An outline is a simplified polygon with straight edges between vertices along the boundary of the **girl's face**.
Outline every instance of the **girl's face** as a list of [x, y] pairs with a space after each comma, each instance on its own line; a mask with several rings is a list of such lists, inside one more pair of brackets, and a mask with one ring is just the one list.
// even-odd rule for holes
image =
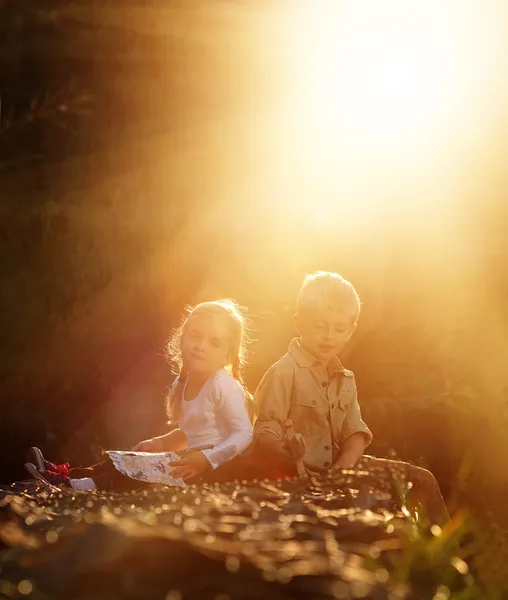
[[211, 375], [231, 362], [229, 343], [230, 338], [227, 317], [217, 314], [201, 314], [197, 313], [190, 316], [181, 341], [181, 348], [183, 364], [188, 373], [205, 376]]

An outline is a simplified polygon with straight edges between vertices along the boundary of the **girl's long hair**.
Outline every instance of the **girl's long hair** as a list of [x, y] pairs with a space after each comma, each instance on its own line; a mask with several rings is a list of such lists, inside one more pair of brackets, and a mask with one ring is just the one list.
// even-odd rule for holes
[[246, 394], [246, 402], [249, 415], [254, 423], [256, 415], [253, 398], [245, 386], [243, 379], [243, 372], [246, 362], [246, 345], [247, 341], [245, 309], [233, 300], [225, 299], [216, 301], [204, 302], [192, 308], [188, 308], [187, 313], [181, 324], [173, 333], [167, 344], [166, 354], [168, 359], [174, 367], [174, 372], [178, 377], [176, 384], [166, 397], [166, 411], [170, 422], [175, 423], [180, 419], [182, 398], [187, 376], [183, 363], [181, 351], [181, 341], [187, 330], [191, 319], [195, 315], [221, 315], [227, 317], [229, 329], [229, 352], [230, 364], [226, 365], [235, 379], [241, 384]]

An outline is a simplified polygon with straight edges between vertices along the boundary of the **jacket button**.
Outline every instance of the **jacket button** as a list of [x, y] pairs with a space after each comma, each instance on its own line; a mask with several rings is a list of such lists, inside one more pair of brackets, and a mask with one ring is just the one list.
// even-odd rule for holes
[[335, 404], [331, 404], [331, 409], [334, 409], [335, 408]]
[[325, 445], [324, 448], [326, 451], [330, 450], [330, 447], [327, 445]]
[[314, 399], [312, 403], [313, 405], [317, 405], [317, 403]]
[[324, 381], [323, 383], [322, 381], [322, 387], [327, 387], [328, 383], [329, 382]]
[[331, 464], [327, 461], [325, 462], [324, 463], [324, 467], [329, 467], [330, 465]]

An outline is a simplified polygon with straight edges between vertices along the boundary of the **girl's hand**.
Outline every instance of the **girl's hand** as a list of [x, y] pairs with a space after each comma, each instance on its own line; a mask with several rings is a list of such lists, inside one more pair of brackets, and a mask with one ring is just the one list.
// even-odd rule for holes
[[200, 451], [195, 451], [176, 461], [169, 463], [171, 468], [176, 467], [171, 471], [171, 475], [176, 478], [181, 478], [185, 483], [202, 473], [211, 468], [211, 465], [205, 455]]
[[151, 439], [142, 441], [135, 445], [132, 449], [133, 451], [142, 452], [158, 452], [162, 451], [161, 444], [161, 440], [158, 438], [153, 438]]

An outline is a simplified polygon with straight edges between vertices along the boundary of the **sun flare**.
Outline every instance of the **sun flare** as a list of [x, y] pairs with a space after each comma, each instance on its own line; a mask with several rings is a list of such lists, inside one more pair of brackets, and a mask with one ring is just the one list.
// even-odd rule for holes
[[407, 185], [421, 197], [421, 181], [434, 182], [435, 190], [444, 187], [449, 191], [449, 182], [440, 181], [445, 163], [455, 169], [473, 145], [493, 97], [499, 98], [499, 78], [502, 56], [498, 23], [500, 15], [492, 2], [411, 2], [396, 0], [382, 2], [362, 0], [323, 0], [315, 2], [298, 1], [288, 23], [292, 87], [291, 100], [287, 104], [285, 140], [286, 149], [299, 166], [298, 171], [303, 186], [315, 186], [334, 204], [338, 195], [354, 197], [365, 210], [372, 209], [373, 198], [383, 192], [382, 186]]

